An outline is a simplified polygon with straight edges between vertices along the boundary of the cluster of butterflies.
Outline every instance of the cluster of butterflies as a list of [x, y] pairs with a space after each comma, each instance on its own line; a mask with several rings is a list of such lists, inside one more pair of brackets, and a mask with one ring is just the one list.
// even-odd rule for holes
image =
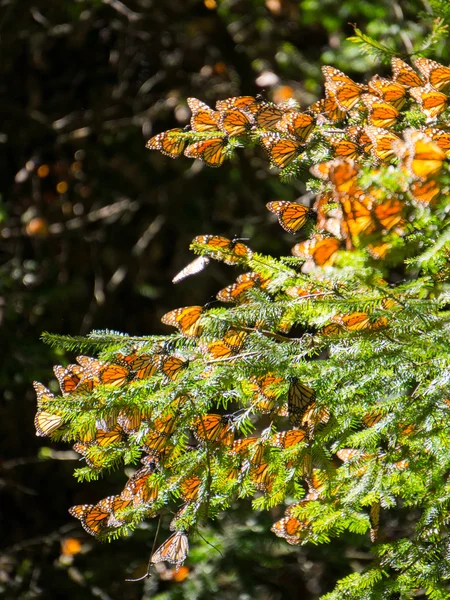
[[[448, 104], [447, 92], [450, 88], [450, 68], [426, 58], [419, 58], [414, 61], [415, 70], [399, 58], [392, 58], [393, 79], [375, 76], [365, 85], [357, 83], [336, 68], [326, 66], [322, 68], [325, 79], [325, 98], [315, 103], [304, 111], [299, 111], [295, 102], [289, 101], [279, 104], [266, 101], [262, 97], [240, 96], [218, 101], [214, 110], [196, 98], [188, 98], [188, 104], [192, 114], [190, 125], [185, 130], [178, 128], [163, 132], [148, 140], [146, 147], [175, 158], [184, 153], [187, 157], [200, 159], [209, 167], [219, 167], [230, 154], [233, 146], [230, 140], [248, 135], [264, 147], [273, 166], [283, 169], [303, 154], [309, 145], [318, 141], [327, 145], [332, 156], [352, 158], [360, 160], [371, 156], [378, 163], [394, 157], [392, 147], [398, 136], [390, 130], [402, 121], [401, 109], [406, 107], [410, 110], [416, 107], [432, 127], [426, 127], [425, 131], [445, 153], [450, 152], [450, 132], [444, 128], [436, 127]], [[328, 128], [340, 123], [345, 127], [339, 130]], [[345, 126], [349, 120], [351, 125]]]
[[[76, 437], [74, 448], [92, 469], [101, 469], [108, 466], [108, 457], [131, 446], [138, 446], [142, 453], [142, 466], [130, 477], [119, 494], [102, 499], [98, 503], [72, 506], [69, 511], [90, 535], [101, 536], [135, 521], [137, 509], [141, 517], [151, 518], [159, 514], [169, 495], [165, 489], [161, 499], [161, 477], [184, 503], [173, 519], [170, 528], [173, 533], [151, 557], [151, 563], [168, 562], [179, 568], [185, 560], [188, 550], [186, 514], [198, 510], [206, 492], [206, 465], [200, 461], [195, 474], [174, 475], [173, 467], [183, 451], [171, 439], [177, 428], [184, 409], [193, 405], [187, 396], [180, 396], [170, 402], [167, 408], [154, 417], [151, 407], [122, 409], [106, 418], [99, 418], [77, 433], [67, 433], [67, 417], [51, 404], [58, 400], [42, 383], [34, 382], [38, 405], [35, 421], [37, 436], [48, 436], [59, 429], [63, 439]], [[236, 415], [209, 413], [190, 417], [187, 428], [192, 440], [184, 449], [185, 453], [220, 450], [227, 458], [229, 469], [225, 479], [233, 485], [247, 478], [257, 490], [270, 491], [276, 473], [271, 472], [269, 456], [272, 449], [288, 449], [310, 440], [317, 426], [327, 422], [330, 416], [327, 410], [317, 408], [315, 392], [295, 378], [290, 379], [286, 401], [280, 403], [280, 387], [284, 382], [282, 377], [269, 373], [264, 376], [252, 378], [246, 385], [253, 399], [251, 411], [287, 417], [292, 429], [276, 433], [264, 432], [259, 436], [234, 439], [238, 429]], [[66, 367], [56, 366], [54, 370], [60, 386], [62, 399], [73, 406], [71, 418], [75, 412], [82, 415], [98, 413], [99, 406], [92, 394], [95, 387], [100, 386], [113, 390], [164, 373], [162, 385], [176, 377], [172, 368], [167, 369], [167, 363], [171, 356], [160, 351], [152, 354], [135, 349], [128, 353], [117, 352], [114, 364], [84, 356], [77, 357], [77, 363]], [[190, 307], [170, 312], [162, 320], [176, 326], [187, 336], [198, 335], [200, 307]], [[228, 350], [239, 343], [230, 334], [223, 337]], [[208, 349], [214, 357], [218, 349], [212, 346]]]

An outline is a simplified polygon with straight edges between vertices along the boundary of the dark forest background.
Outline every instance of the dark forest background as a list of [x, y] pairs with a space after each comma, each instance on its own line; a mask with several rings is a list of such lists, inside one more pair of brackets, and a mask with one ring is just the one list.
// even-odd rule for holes
[[[261, 94], [278, 102], [293, 96], [304, 108], [323, 95], [321, 65], [330, 63], [361, 82], [373, 73], [390, 74], [389, 66], [377, 64], [345, 39], [353, 33], [351, 22], [405, 56], [427, 33], [426, 19], [431, 10], [425, 2], [380, 0], [121, 0], [48, 1], [0, 0], [0, 373], [1, 515], [0, 596], [17, 599], [56, 598], [116, 600], [201, 598], [274, 600], [317, 597], [333, 588], [336, 579], [365, 566], [370, 544], [348, 535], [329, 547], [291, 547], [270, 533], [270, 525], [283, 511], [253, 514], [245, 501], [205, 530], [194, 544], [188, 560], [189, 575], [182, 583], [156, 575], [141, 583], [125, 583], [125, 578], [144, 574], [156, 529], [152, 522], [125, 540], [103, 545], [88, 536], [66, 512], [72, 504], [93, 502], [120, 489], [123, 473], [114, 473], [105, 481], [79, 485], [72, 476], [78, 456], [67, 446], [36, 437], [33, 422], [36, 403], [31, 381], [38, 380], [56, 390], [51, 367], [74, 359], [40, 342], [42, 331], [75, 335], [106, 328], [137, 335], [168, 332], [159, 317], [180, 305], [203, 304], [236, 276], [229, 266], [215, 265], [175, 286], [170, 279], [194, 257], [188, 246], [194, 236], [207, 233], [247, 237], [253, 250], [280, 255], [288, 253], [292, 242], [265, 207], [266, 201], [293, 200], [306, 191], [301, 180], [282, 185], [271, 170], [261, 149], [246, 149], [217, 171], [183, 158], [176, 161], [145, 149], [145, 141], [159, 131], [188, 124], [186, 97], [194, 96], [213, 106], [217, 99], [243, 94]], [[69, 549], [67, 539], [81, 543], [76, 553]], [[441, 49], [440, 59], [448, 61], [448, 50]], [[221, 555], [206, 542], [220, 547]]]

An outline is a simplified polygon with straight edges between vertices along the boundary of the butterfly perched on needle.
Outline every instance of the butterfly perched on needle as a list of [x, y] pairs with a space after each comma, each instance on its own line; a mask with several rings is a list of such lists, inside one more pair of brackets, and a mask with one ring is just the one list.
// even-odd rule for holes
[[414, 98], [419, 105], [422, 112], [427, 116], [427, 120], [431, 121], [435, 120], [447, 107], [449, 97], [447, 95], [433, 88], [430, 84], [426, 84], [425, 86], [412, 88], [410, 91], [411, 96]]
[[157, 150], [163, 154], [171, 158], [175, 158], [181, 155], [187, 140], [179, 135], [184, 131], [179, 128], [173, 128], [175, 129], [168, 130], [156, 135], [146, 142], [146, 149]]
[[321, 116], [321, 118], [334, 123], [341, 120], [345, 118], [346, 112], [341, 109], [338, 104], [336, 100], [332, 95], [326, 98], [319, 100], [311, 105], [308, 110], [312, 111], [316, 116]]
[[380, 97], [385, 102], [394, 106], [397, 110], [401, 109], [406, 101], [406, 87], [397, 81], [393, 81], [375, 74], [368, 83], [368, 88], [370, 93]]
[[222, 339], [207, 343], [205, 350], [214, 359], [221, 359], [228, 358], [232, 356], [238, 355], [243, 346], [248, 335], [247, 332], [233, 329], [229, 329], [225, 334]]
[[266, 132], [261, 134], [260, 141], [266, 150], [273, 165], [279, 168], [284, 168], [297, 158], [305, 148], [304, 144], [293, 138], [282, 137], [279, 133], [273, 132]]
[[368, 111], [368, 116], [367, 118], [370, 125], [386, 129], [394, 125], [397, 121], [400, 115], [399, 111], [392, 105], [386, 102], [381, 98], [372, 94], [363, 94], [361, 98]]
[[111, 511], [103, 505], [98, 504], [94, 505], [85, 504], [83, 505], [77, 505], [69, 508], [69, 513], [76, 518], [80, 520], [82, 526], [86, 532], [93, 536], [100, 534], [107, 526], [109, 517]]
[[246, 133], [254, 126], [255, 120], [252, 114], [235, 109], [233, 110], [227, 110], [221, 113], [220, 114], [219, 125], [221, 130], [229, 137], [242, 135], [242, 134]]
[[303, 422], [306, 411], [316, 399], [316, 395], [315, 391], [300, 382], [297, 377], [291, 377], [290, 384], [288, 391], [288, 409], [290, 422], [295, 426], [300, 426]]
[[337, 255], [338, 249], [339, 251], [340, 242], [337, 238], [326, 236], [319, 234], [314, 234], [313, 237], [303, 242], [296, 244], [291, 250], [292, 254], [295, 256], [312, 260], [317, 266], [325, 266], [332, 265]]
[[221, 236], [211, 235], [201, 235], [196, 237], [195, 237], [192, 243], [201, 245], [205, 247], [205, 249], [209, 250], [212, 257], [218, 260], [223, 260], [224, 264], [233, 265], [242, 260], [247, 260], [251, 258], [253, 252], [246, 245], [242, 243], [236, 238], [232, 240]]
[[362, 94], [367, 90], [367, 86], [355, 82], [350, 78], [336, 68], [328, 66], [323, 66], [322, 71], [325, 77], [325, 92], [327, 97], [332, 97], [336, 102], [338, 106], [342, 111], [346, 112], [352, 109], [359, 101]]
[[181, 567], [186, 559], [189, 549], [188, 536], [182, 531], [176, 531], [157, 549], [151, 557], [151, 563], [167, 562], [176, 565], [177, 568]]
[[439, 91], [443, 90], [447, 91], [450, 86], [450, 67], [445, 66], [433, 60], [426, 58], [420, 57], [413, 61], [415, 66], [418, 69], [428, 82], [434, 89]]
[[363, 153], [363, 149], [356, 141], [339, 138], [331, 138], [330, 143], [333, 148], [334, 156], [338, 157], [342, 157], [351, 159], [355, 159], [359, 157]]
[[277, 215], [280, 225], [289, 233], [293, 234], [300, 230], [306, 223], [308, 219], [313, 219], [316, 215], [310, 208], [298, 203], [283, 201], [273, 201], [266, 204], [268, 210]]
[[288, 431], [279, 432], [272, 437], [271, 440], [273, 446], [283, 449], [291, 448], [301, 442], [307, 440], [307, 432], [303, 429], [293, 429]]
[[394, 81], [398, 83], [403, 85], [408, 88], [412, 88], [420, 86], [423, 86], [424, 82], [420, 76], [416, 72], [416, 71], [405, 62], [397, 57], [393, 57], [391, 60]]
[[228, 303], [235, 302], [242, 303], [247, 300], [247, 292], [251, 289], [257, 287], [263, 287], [267, 281], [260, 275], [254, 272], [250, 272], [239, 275], [235, 283], [219, 291], [216, 295], [217, 300]]
[[305, 534], [308, 527], [307, 523], [292, 516], [287, 516], [275, 522], [270, 529], [277, 536], [285, 539], [289, 544], [294, 545], [300, 544]]
[[200, 319], [204, 309], [204, 306], [190, 306], [186, 307], [180, 308], [171, 311], [163, 315], [161, 322], [167, 325], [174, 326], [184, 335], [188, 337], [197, 337], [201, 334], [202, 328], [200, 324]]
[[316, 115], [306, 112], [301, 112], [294, 110], [288, 110], [276, 124], [276, 129], [295, 138], [300, 142], [305, 143], [313, 133], [317, 119]]
[[223, 163], [227, 155], [228, 141], [228, 137], [214, 137], [195, 142], [187, 146], [184, 152], [184, 156], [191, 158], [198, 159], [204, 162], [208, 167], [220, 167]]
[[196, 418], [193, 424], [193, 433], [196, 439], [201, 442], [206, 441], [219, 443], [225, 446], [230, 446], [233, 444], [234, 436], [234, 432], [231, 426], [230, 418], [226, 416], [217, 414], [208, 414], [200, 417]]
[[220, 113], [211, 109], [208, 105], [197, 99], [192, 97], [187, 99], [187, 102], [190, 109], [191, 109], [192, 115], [190, 122], [191, 129], [195, 132], [213, 132], [219, 130], [219, 121]]
[[231, 97], [224, 100], [220, 100], [216, 102], [216, 110], [222, 112], [228, 110], [241, 110], [255, 114], [259, 110], [260, 106], [260, 100], [252, 96], [240, 96], [236, 97]]

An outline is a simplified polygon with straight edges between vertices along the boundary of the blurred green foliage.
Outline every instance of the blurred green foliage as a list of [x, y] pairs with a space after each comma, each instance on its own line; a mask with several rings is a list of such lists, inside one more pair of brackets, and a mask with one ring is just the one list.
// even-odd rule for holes
[[[131, 538], [106, 547], [87, 539], [66, 513], [69, 505], [108, 495], [115, 479], [82, 487], [72, 477], [73, 463], [57, 459], [77, 458], [63, 445], [45, 450], [34, 436], [35, 397], [30, 382], [48, 379], [50, 365], [66, 358], [39, 342], [42, 330], [75, 335], [106, 327], [134, 334], [161, 333], [160, 315], [180, 305], [203, 303], [214, 291], [230, 282], [230, 270], [216, 264], [195, 279], [173, 287], [171, 279], [192, 257], [187, 248], [193, 236], [207, 232], [250, 237], [252, 249], [280, 255], [290, 244], [264, 209], [267, 200], [291, 200], [305, 191], [302, 181], [283, 184], [269, 171], [261, 150], [247, 150], [220, 171], [211, 171], [184, 160], [173, 161], [144, 149], [145, 141], [154, 133], [186, 123], [189, 115], [185, 99], [191, 95], [210, 103], [230, 95], [262, 93], [273, 98], [287, 85], [304, 106], [322, 95], [321, 64], [332, 64], [359, 81], [385, 69], [345, 39], [355, 33], [350, 23], [399, 53], [408, 54], [426, 44], [436, 17], [450, 22], [450, 13], [434, 2], [406, 1], [264, 0], [96, 0], [49, 2], [4, 0], [0, 17], [0, 112], [5, 116], [0, 127], [0, 249], [1, 429], [2, 541], [5, 549], [0, 558], [0, 593], [6, 598], [165, 598], [314, 598], [330, 590], [336, 578], [344, 576], [342, 555], [351, 556], [354, 570], [361, 569], [367, 556], [353, 548], [351, 535], [331, 548], [292, 548], [272, 537], [267, 514], [251, 515], [245, 506], [205, 530], [204, 537], [221, 550], [221, 554], [199, 539], [190, 563], [191, 573], [184, 584], [153, 578], [143, 583], [124, 583], [125, 577], [139, 576], [145, 569], [155, 530], [140, 530]], [[72, 559], [61, 553], [61, 540], [68, 536], [81, 538], [83, 552]], [[433, 46], [433, 58], [449, 63], [448, 40], [444, 37]]]

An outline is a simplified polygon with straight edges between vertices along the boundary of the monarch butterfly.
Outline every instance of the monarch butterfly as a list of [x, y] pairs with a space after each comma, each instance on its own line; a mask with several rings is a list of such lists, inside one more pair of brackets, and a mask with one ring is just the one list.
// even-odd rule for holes
[[229, 136], [237, 136], [248, 132], [252, 127], [254, 123], [254, 119], [252, 115], [238, 110], [228, 110], [221, 113], [219, 123], [220, 128]]
[[190, 121], [191, 129], [196, 132], [206, 132], [217, 131], [219, 128], [219, 118], [220, 114], [212, 109], [204, 103], [195, 98], [187, 98], [188, 105], [192, 112], [192, 116]]
[[341, 460], [345, 463], [357, 458], [361, 460], [365, 460], [371, 456], [369, 454], [359, 451], [361, 450], [350, 448], [345, 448], [337, 451], [336, 454], [340, 460]]
[[226, 446], [230, 446], [233, 442], [234, 437], [234, 433], [230, 427], [230, 421], [227, 416], [215, 414], [207, 414], [194, 420], [194, 435], [198, 441], [218, 442]]
[[405, 62], [399, 58], [393, 57], [391, 61], [392, 68], [394, 77], [394, 81], [407, 87], [412, 88], [423, 85], [423, 81], [419, 75]]
[[42, 437], [50, 435], [51, 433], [59, 428], [63, 422], [62, 417], [44, 410], [39, 410], [36, 414], [34, 419], [34, 423], [36, 430], [36, 435]]
[[210, 262], [210, 258], [205, 256], [199, 256], [191, 262], [176, 275], [172, 278], [172, 283], [178, 283], [184, 279], [188, 277], [198, 273], [205, 269]]
[[255, 402], [255, 408], [264, 414], [272, 412], [276, 406], [277, 407], [276, 414], [279, 416], [288, 416], [287, 408], [277, 406], [277, 400], [278, 395], [279, 395], [277, 386], [283, 381], [281, 377], [276, 376], [272, 373], [268, 373], [261, 377], [252, 377], [252, 388], [254, 392], [261, 395], [263, 399]]
[[255, 115], [256, 126], [263, 129], [270, 129], [274, 127], [278, 123], [285, 113], [287, 109], [283, 108], [275, 104], [267, 102], [262, 102], [258, 110]]
[[154, 469], [145, 466], [134, 473], [129, 479], [120, 495], [123, 500], [133, 502], [133, 506], [136, 507], [145, 504], [150, 504], [157, 498], [159, 489], [157, 482], [153, 480], [149, 481], [149, 479], [154, 472]]
[[250, 478], [253, 483], [257, 489], [262, 491], [269, 490], [273, 482], [274, 476], [270, 474], [269, 467], [269, 463], [261, 463], [256, 466], [251, 467], [250, 472]]
[[169, 436], [164, 434], [157, 431], [151, 431], [143, 438], [142, 443], [144, 450], [148, 453], [153, 457], [160, 454], [168, 448], [169, 444]]
[[127, 500], [123, 499], [119, 494], [114, 496], [110, 496], [98, 502], [97, 506], [100, 510], [104, 510], [109, 512], [109, 517], [107, 523], [107, 527], [119, 527], [123, 525], [126, 521], [126, 519], [116, 517], [115, 513], [126, 508], [131, 504], [131, 500]]
[[229, 451], [229, 455], [243, 455], [247, 454], [250, 448], [258, 442], [259, 438], [257, 437], [248, 437], [241, 439], [235, 440], [232, 447]]
[[348, 77], [349, 81], [325, 82], [325, 88], [329, 96], [333, 97], [340, 109], [346, 112], [352, 109], [359, 101], [362, 95], [367, 89], [367, 87], [354, 82]]
[[361, 93], [367, 89], [367, 86], [355, 83], [353, 80], [342, 72], [335, 68], [330, 66], [323, 66], [321, 69], [325, 79], [325, 92], [327, 97], [331, 97], [335, 99], [340, 109], [344, 111], [350, 110], [357, 102]]
[[159, 151], [163, 154], [172, 158], [180, 156], [187, 141], [178, 135], [182, 132], [182, 128], [173, 128], [175, 129], [168, 130], [158, 134], [147, 141], [146, 148]]
[[247, 332], [230, 329], [221, 340], [207, 344], [207, 349], [213, 358], [224, 358], [238, 353], [241, 349], [247, 336]]
[[288, 409], [290, 422], [295, 426], [301, 426], [306, 411], [314, 401], [316, 397], [314, 390], [300, 383], [296, 377], [292, 377], [290, 383], [288, 394]]
[[154, 357], [146, 353], [138, 354], [137, 352], [133, 352], [128, 355], [118, 354], [116, 358], [119, 363], [123, 363], [133, 373], [130, 373], [130, 377], [140, 380], [149, 378], [155, 374], [157, 370], [156, 362]]
[[76, 518], [80, 520], [82, 526], [86, 532], [93, 536], [95, 536], [102, 532], [103, 529], [106, 528], [108, 519], [110, 515], [110, 511], [100, 507], [99, 505], [90, 505], [86, 504], [84, 505], [77, 505], [69, 508], [69, 513]]
[[396, 153], [399, 157], [404, 165], [405, 169], [415, 178], [425, 181], [431, 176], [439, 172], [445, 158], [445, 153], [439, 146], [423, 133], [416, 131], [409, 131], [404, 134], [405, 144], [398, 143], [395, 147]]
[[306, 431], [302, 429], [293, 429], [291, 430], [277, 433], [273, 436], [272, 441], [273, 446], [280, 448], [285, 449], [289, 448], [305, 440], [307, 436], [306, 435]]
[[342, 157], [352, 159], [358, 158], [362, 153], [363, 149], [357, 142], [349, 140], [343, 139], [333, 139], [333, 137], [330, 141], [334, 151], [334, 155], [338, 157]]
[[120, 387], [130, 379], [130, 374], [129, 370], [125, 367], [120, 365], [114, 364], [110, 364], [102, 367], [99, 372], [99, 378], [101, 383], [105, 385], [110, 385], [116, 387]]
[[377, 411], [373, 411], [365, 414], [363, 418], [364, 424], [369, 428], [373, 426], [379, 422], [384, 416], [382, 412]]
[[193, 143], [187, 146], [184, 152], [185, 157], [198, 159], [202, 161], [207, 165], [211, 167], [220, 167], [224, 161], [227, 154], [226, 150], [228, 145], [228, 141], [227, 137], [215, 137]]
[[398, 111], [402, 108], [406, 100], [406, 87], [397, 81], [395, 81], [375, 75], [371, 79], [368, 83], [368, 88], [370, 93], [381, 97], [383, 101], [394, 106]]
[[129, 378], [129, 369], [123, 366], [114, 364], [107, 364], [95, 358], [83, 356], [78, 356], [77, 360], [87, 373], [94, 377], [96, 382], [107, 385], [120, 386], [124, 384]]
[[283, 229], [289, 233], [293, 234], [295, 233], [304, 226], [308, 219], [311, 219], [315, 217], [315, 212], [310, 209], [310, 208], [298, 203], [283, 201], [274, 201], [266, 204], [268, 210], [277, 215], [279, 222]]
[[105, 463], [105, 455], [104, 451], [100, 451], [98, 446], [96, 446], [90, 443], [78, 442], [73, 445], [73, 450], [78, 453], [82, 455], [85, 459], [87, 464], [91, 467], [95, 469], [99, 469], [103, 467]]
[[216, 102], [216, 110], [222, 112], [228, 110], [233, 110], [235, 109], [248, 111], [254, 114], [258, 110], [260, 103], [255, 97], [251, 96], [240, 96], [236, 97], [232, 97]]
[[428, 204], [436, 201], [437, 197], [440, 195], [441, 191], [439, 184], [435, 180], [430, 180], [426, 182], [416, 181], [410, 186], [409, 190], [413, 198], [419, 202]]
[[83, 369], [78, 365], [70, 365], [66, 368], [58, 365], [55, 365], [53, 369], [55, 375], [59, 383], [62, 394], [65, 395], [69, 394], [74, 391], [75, 391], [81, 380], [83, 375]]
[[290, 110], [282, 116], [276, 125], [276, 129], [287, 134], [292, 136], [302, 143], [306, 142], [313, 132], [317, 118], [309, 113]]
[[124, 437], [124, 432], [121, 426], [119, 424], [110, 431], [98, 429], [95, 437], [95, 444], [101, 447], [108, 447], [112, 445], [116, 444], [122, 441]]
[[436, 128], [428, 128], [423, 132], [427, 135], [443, 150], [449, 155], [450, 147], [450, 131]]
[[154, 427], [156, 431], [157, 431], [159, 435], [163, 435], [170, 436], [174, 432], [176, 425], [176, 419], [178, 412], [174, 414], [170, 414], [154, 419]]
[[447, 107], [448, 95], [434, 89], [429, 83], [424, 86], [422, 87], [417, 87], [410, 90], [411, 95], [419, 105], [422, 111], [428, 118], [428, 120], [435, 120]]
[[393, 143], [399, 140], [398, 136], [388, 130], [371, 126], [367, 126], [363, 129], [371, 141], [371, 154], [377, 159], [382, 161], [394, 155]]
[[176, 327], [180, 332], [188, 337], [197, 337], [201, 334], [202, 330], [200, 323], [200, 318], [203, 312], [203, 306], [190, 306], [189, 307], [179, 308], [166, 313], [161, 319], [162, 323]]
[[341, 110], [336, 100], [333, 96], [332, 96], [322, 99], [316, 102], [309, 107], [309, 110], [318, 115], [322, 115], [328, 120], [332, 122], [336, 122], [342, 120], [346, 116], [345, 112]]
[[182, 498], [186, 501], [191, 501], [197, 498], [201, 482], [200, 477], [194, 476], [188, 479], [184, 480], [180, 485], [180, 491]]
[[204, 245], [211, 253], [212, 257], [218, 260], [222, 260], [226, 264], [233, 265], [239, 262], [239, 260], [250, 259], [252, 255], [252, 251], [245, 245], [240, 242], [236, 239], [230, 240], [224, 237], [213, 235], [202, 235], [194, 238], [193, 243]]
[[52, 401], [55, 397], [53, 393], [41, 383], [33, 380], [33, 386], [35, 390], [37, 397], [37, 402], [38, 408], [46, 404], [50, 401]]
[[346, 134], [358, 144], [362, 147], [365, 153], [369, 152], [371, 147], [371, 141], [365, 130], [365, 128], [360, 126], [351, 126], [346, 129]]
[[330, 418], [330, 412], [325, 408], [319, 408], [314, 400], [306, 410], [303, 416], [303, 423], [308, 426], [309, 431], [313, 431], [316, 426], [320, 424], [324, 424], [328, 422]]
[[358, 191], [357, 182], [357, 177], [360, 171], [360, 167], [353, 160], [339, 158], [323, 163], [317, 164], [310, 168], [310, 172], [316, 177], [325, 181], [329, 181], [334, 187], [338, 193], [354, 194]]
[[299, 544], [302, 539], [302, 535], [307, 526], [305, 523], [292, 516], [287, 516], [277, 521], [272, 525], [271, 530], [277, 536], [285, 539], [289, 544], [294, 545]]
[[262, 281], [260, 274], [253, 272], [243, 274], [238, 277], [236, 283], [233, 284], [219, 291], [216, 296], [217, 300], [224, 302], [241, 302], [245, 301], [246, 292], [250, 289], [256, 286], [260, 286]]
[[168, 562], [176, 565], [177, 569], [183, 564], [187, 556], [189, 549], [188, 537], [183, 531], [177, 531], [169, 537], [156, 551], [151, 558], [151, 563]]
[[393, 106], [382, 100], [378, 97], [370, 94], [363, 94], [361, 98], [368, 111], [368, 120], [370, 125], [383, 128], [388, 128], [395, 124], [400, 114], [398, 110]]
[[370, 523], [370, 540], [373, 544], [375, 542], [378, 536], [380, 513], [381, 507], [379, 502], [374, 502], [370, 507], [369, 515]]
[[184, 369], [188, 366], [189, 362], [177, 356], [173, 355], [168, 356], [164, 355], [160, 355], [157, 360], [157, 366], [158, 370], [162, 372], [166, 377], [174, 381], [179, 377]]
[[274, 132], [269, 132], [261, 134], [260, 141], [268, 153], [271, 163], [278, 168], [283, 168], [290, 164], [293, 160], [297, 158], [304, 149], [304, 145], [293, 138], [292, 139], [284, 138], [279, 134]]
[[303, 242], [297, 244], [291, 249], [292, 255], [303, 258], [312, 259], [317, 266], [325, 266], [332, 265], [336, 257], [340, 245], [340, 241], [333, 237], [329, 237], [319, 234], [315, 234], [313, 237]]
[[414, 61], [414, 65], [426, 79], [432, 87], [439, 91], [450, 86], [450, 67], [447, 67], [437, 62], [427, 58], [420, 57]]
[[117, 418], [117, 422], [122, 429], [126, 433], [131, 433], [135, 432], [139, 429], [142, 422], [145, 416], [144, 411], [139, 407], [129, 407], [131, 408], [122, 409], [119, 413]]

